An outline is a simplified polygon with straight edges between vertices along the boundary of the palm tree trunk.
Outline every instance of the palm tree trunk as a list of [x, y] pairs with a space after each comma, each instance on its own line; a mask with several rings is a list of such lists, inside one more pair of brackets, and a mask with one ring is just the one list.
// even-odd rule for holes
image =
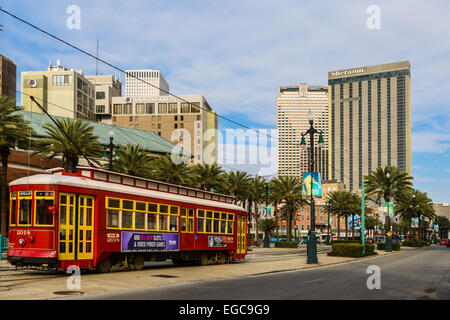
[[340, 217], [341, 216], [337, 215], [337, 224], [338, 222], [337, 229], [338, 229], [337, 240], [339, 240], [340, 234]]
[[10, 154], [10, 150], [8, 146], [0, 146], [0, 154], [2, 165], [1, 184], [0, 182], [1, 187], [0, 210], [1, 217], [0, 222], [1, 226], [0, 231], [2, 237], [7, 237], [8, 225], [8, 207], [9, 209], [8, 202], [8, 193], [7, 176], [8, 158]]

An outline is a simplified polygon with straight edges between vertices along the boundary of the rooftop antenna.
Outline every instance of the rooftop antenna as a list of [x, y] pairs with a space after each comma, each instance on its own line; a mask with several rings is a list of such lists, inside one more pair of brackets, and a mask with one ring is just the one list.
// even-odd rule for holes
[[99, 49], [99, 35], [97, 38], [97, 45], [96, 58], [97, 56], [96, 63], [96, 75], [98, 75], [98, 65]]

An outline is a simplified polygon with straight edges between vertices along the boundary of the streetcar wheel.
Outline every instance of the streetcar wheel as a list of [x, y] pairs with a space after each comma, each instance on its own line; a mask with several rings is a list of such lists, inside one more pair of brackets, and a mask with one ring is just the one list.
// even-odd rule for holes
[[138, 271], [143, 269], [144, 267], [144, 258], [143, 256], [139, 254], [140, 255], [135, 255], [133, 263], [134, 269]]
[[201, 266], [204, 266], [208, 264], [208, 255], [205, 253], [201, 255], [200, 260], [199, 262]]
[[218, 258], [218, 263], [221, 264], [225, 264], [226, 262], [226, 257], [225, 253], [221, 252], [220, 251]]
[[97, 269], [100, 273], [109, 273], [111, 271], [112, 265], [110, 257], [107, 258], [103, 260], [98, 264]]

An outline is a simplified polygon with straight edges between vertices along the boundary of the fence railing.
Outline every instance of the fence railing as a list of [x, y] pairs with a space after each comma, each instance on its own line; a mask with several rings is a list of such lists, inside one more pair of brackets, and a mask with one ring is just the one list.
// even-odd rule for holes
[[2, 260], [2, 257], [3, 253], [6, 253], [8, 248], [8, 238], [2, 237], [0, 234], [0, 260]]

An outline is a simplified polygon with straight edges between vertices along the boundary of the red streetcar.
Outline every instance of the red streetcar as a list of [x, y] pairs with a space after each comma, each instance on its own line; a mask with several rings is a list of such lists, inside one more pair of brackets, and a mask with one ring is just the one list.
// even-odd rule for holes
[[18, 179], [10, 183], [9, 244], [7, 258], [11, 264], [19, 266], [37, 266], [65, 269], [74, 264], [83, 269], [96, 269], [102, 272], [109, 272], [113, 266], [128, 267], [137, 270], [143, 269], [144, 261], [162, 261], [171, 258], [174, 264], [193, 263], [204, 265], [211, 263], [224, 263], [238, 259], [244, 259], [246, 254], [246, 211], [233, 203], [234, 197], [97, 169], [79, 167], [77, 173], [68, 174], [61, 168], [48, 170], [47, 173]]

